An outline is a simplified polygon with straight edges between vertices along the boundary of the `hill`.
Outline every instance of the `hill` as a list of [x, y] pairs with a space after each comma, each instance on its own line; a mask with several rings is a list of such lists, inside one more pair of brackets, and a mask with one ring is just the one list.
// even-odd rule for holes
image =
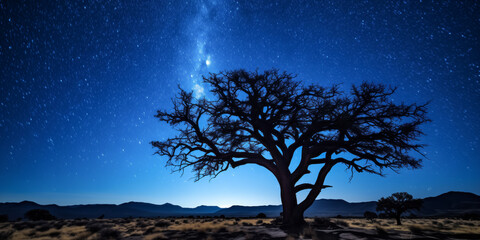
[[[143, 217], [193, 216], [218, 216], [223, 215], [229, 217], [253, 217], [260, 213], [264, 213], [269, 217], [274, 217], [279, 216], [282, 210], [281, 205], [254, 206], [234, 206], [227, 208], [222, 208], [215, 206], [199, 206], [195, 208], [184, 208], [180, 206], [167, 203], [161, 205], [139, 202], [130, 202], [117, 205], [113, 204], [94, 204], [82, 205], [60, 206], [54, 204], [48, 205], [42, 205], [29, 201], [25, 201], [17, 203], [0, 203], [0, 214], [7, 214], [10, 220], [14, 220], [23, 217], [26, 212], [32, 209], [45, 209], [58, 218], [63, 218], [67, 219], [76, 218], [96, 218], [103, 215], [106, 218]], [[448, 192], [438, 196], [425, 198], [422, 209], [414, 214], [421, 216], [457, 216], [467, 214], [480, 214], [480, 196], [472, 193], [462, 192]], [[339, 199], [321, 199], [315, 201], [311, 207], [305, 212], [305, 217], [326, 216], [362, 216], [365, 211], [375, 211], [376, 201], [352, 203]]]

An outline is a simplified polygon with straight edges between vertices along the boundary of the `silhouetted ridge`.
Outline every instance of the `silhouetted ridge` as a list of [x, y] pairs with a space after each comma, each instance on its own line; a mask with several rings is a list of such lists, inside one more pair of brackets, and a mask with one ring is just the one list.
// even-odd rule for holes
[[[141, 202], [128, 202], [117, 205], [113, 204], [92, 204], [82, 205], [60, 206], [54, 204], [46, 205], [42, 205], [29, 201], [24, 201], [17, 203], [0, 203], [0, 214], [7, 214], [10, 220], [14, 220], [18, 218], [23, 218], [26, 212], [33, 209], [43, 209], [47, 210], [54, 216], [58, 218], [96, 218], [102, 215], [106, 218], [141, 217], [195, 216], [217, 216], [224, 215], [230, 217], [255, 217], [260, 213], [264, 213], [269, 217], [278, 217], [282, 211], [282, 205], [250, 206], [245, 206], [235, 205], [228, 208], [221, 208], [217, 206], [207, 206], [203, 205], [193, 208], [184, 208], [180, 206], [167, 203], [159, 205]], [[460, 216], [473, 213], [480, 214], [480, 196], [472, 193], [464, 192], [448, 192], [437, 196], [425, 198], [423, 206], [419, 212], [414, 213], [419, 216]], [[365, 211], [375, 212], [376, 205], [375, 201], [351, 203], [341, 199], [321, 199], [315, 201], [309, 209], [305, 212], [305, 216], [309, 217], [320, 216], [353, 216], [362, 217]]]

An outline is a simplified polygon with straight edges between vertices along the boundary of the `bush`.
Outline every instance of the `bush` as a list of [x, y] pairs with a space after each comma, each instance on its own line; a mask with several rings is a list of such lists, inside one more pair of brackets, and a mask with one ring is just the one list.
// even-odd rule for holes
[[48, 224], [44, 224], [39, 226], [36, 228], [36, 231], [43, 232], [50, 230], [52, 227], [52, 226]]
[[314, 223], [318, 225], [329, 225], [330, 223], [330, 219], [328, 218], [323, 218], [325, 217], [317, 218], [319, 217], [315, 218], [314, 219]]
[[138, 221], [136, 224], [137, 227], [140, 228], [144, 228], [148, 226], [147, 222], [146, 224], [142, 219], [142, 221]]
[[413, 225], [409, 226], [408, 228], [410, 231], [411, 232], [414, 234], [418, 235], [422, 235], [423, 233], [423, 229], [417, 226]]
[[10, 219], [8, 219], [8, 215], [6, 214], [1, 214], [0, 217], [0, 223], [6, 222]]
[[369, 211], [365, 211], [364, 216], [367, 220], [372, 221], [376, 218], [378, 217], [376, 213]]
[[171, 223], [166, 221], [158, 221], [155, 225], [156, 227], [160, 227], [164, 228], [162, 227], [167, 227], [171, 225]]
[[57, 229], [61, 229], [64, 225], [66, 223], [62, 222], [58, 222], [54, 224], [54, 227]]
[[110, 228], [104, 228], [106, 229], [102, 229], [99, 233], [100, 239], [119, 239], [121, 234], [120, 233], [118, 230]]
[[263, 220], [259, 220], [255, 223], [258, 224], [262, 224], [263, 222]]
[[449, 224], [453, 223], [453, 221], [448, 219], [446, 219], [445, 221], [444, 219], [444, 224]]
[[437, 228], [442, 229], [445, 227], [444, 224], [443, 224], [440, 222], [437, 223]]
[[151, 227], [147, 229], [143, 234], [143, 235], [147, 235], [151, 234], [155, 232], [155, 227]]
[[349, 225], [346, 221], [342, 220], [336, 220], [335, 223], [336, 224], [340, 226], [349, 227]]
[[20, 222], [16, 223], [12, 226], [14, 230], [20, 231], [27, 228], [31, 228], [35, 226], [33, 223], [27, 222]]
[[49, 236], [53, 238], [56, 238], [60, 236], [61, 232], [57, 231], [52, 231], [54, 232], [49, 233]]
[[92, 222], [85, 225], [86, 230], [92, 233], [94, 233], [98, 232], [103, 229], [112, 226], [102, 223], [96, 222]]
[[265, 213], [261, 213], [257, 214], [256, 218], [266, 218], [267, 217]]
[[386, 237], [384, 236], [388, 236], [388, 232], [383, 228], [379, 226], [376, 226], [376, 230], [378, 235], [381, 236]]
[[0, 231], [0, 240], [5, 240], [10, 239], [12, 234], [13, 234], [13, 231], [9, 230], [11, 231]]
[[57, 219], [52, 215], [51, 215], [49, 211], [44, 209], [33, 209], [31, 210], [26, 212], [25, 214], [25, 218], [26, 218], [33, 221], [44, 220], [52, 220]]
[[282, 217], [278, 217], [273, 220], [271, 222], [272, 225], [279, 225], [283, 223], [283, 219]]

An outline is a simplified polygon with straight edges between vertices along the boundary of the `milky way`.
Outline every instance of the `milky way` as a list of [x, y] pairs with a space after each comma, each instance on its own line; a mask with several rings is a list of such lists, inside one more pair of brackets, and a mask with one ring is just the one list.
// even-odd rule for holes
[[255, 166], [231, 170], [211, 181], [192, 182], [188, 171], [182, 176], [164, 168], [164, 158], [152, 156], [153, 150], [147, 142], [173, 136], [176, 132], [153, 117], [157, 109], [169, 109], [178, 87], [193, 91], [197, 97], [209, 96], [209, 88], [200, 80], [210, 72], [243, 68], [251, 71], [275, 68], [293, 73], [305, 84], [341, 84], [343, 90], [362, 81], [381, 83], [399, 87], [393, 101], [429, 103], [429, 116], [433, 121], [424, 127], [425, 136], [421, 138], [427, 158], [422, 169], [413, 171], [403, 170], [398, 174], [388, 172], [385, 178], [359, 173], [349, 182], [348, 173], [340, 166], [327, 178], [327, 184], [335, 186], [322, 192], [319, 198], [342, 198], [353, 201], [373, 200], [397, 191], [407, 191], [418, 197], [430, 196], [452, 190], [480, 192], [480, 149], [479, 145], [480, 121], [480, 8], [475, 1], [457, 2], [403, 1], [264, 1], [116, 1], [32, 2], [0, 1], [1, 36], [0, 46], [0, 201], [19, 201], [27, 199], [40, 202], [61, 204], [99, 202], [117, 203], [133, 200], [159, 203], [172, 202], [186, 206], [246, 204], [279, 204], [279, 189], [272, 175]]

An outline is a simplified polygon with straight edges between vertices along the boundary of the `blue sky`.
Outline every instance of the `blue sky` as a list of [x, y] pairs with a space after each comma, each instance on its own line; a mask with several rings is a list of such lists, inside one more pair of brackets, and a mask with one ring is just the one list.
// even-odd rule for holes
[[374, 200], [398, 191], [406, 191], [417, 197], [433, 196], [452, 190], [480, 193], [479, 159], [480, 107], [480, 53], [479, 49], [480, 17], [478, 2], [383, 1], [379, 2], [357, 1], [263, 1], [238, 2], [232, 1], [124, 1], [33, 2], [23, 3], [1, 1], [0, 5], [2, 34], [0, 45], [0, 172], [0, 202], [28, 200], [63, 205], [85, 203], [120, 203], [130, 201], [161, 203], [168, 202], [188, 207], [200, 205], [255, 205], [280, 203], [279, 188], [272, 174], [259, 167], [246, 166], [228, 171], [212, 180], [204, 179], [195, 183], [189, 170], [182, 176], [164, 167], [165, 158], [152, 155], [154, 150], [148, 143], [153, 140], [161, 140], [175, 134], [173, 130], [153, 117], [157, 109], [169, 109], [178, 85], [199, 95], [208, 94], [208, 87], [201, 82], [201, 76], [211, 72], [236, 69], [261, 70], [276, 68], [297, 74], [302, 83], [327, 86], [340, 83], [344, 88], [365, 81], [399, 86], [394, 101], [421, 102], [431, 101], [428, 115], [433, 121], [424, 127], [425, 136], [420, 140], [428, 145], [424, 150], [427, 156], [420, 170], [403, 170], [398, 174], [390, 172], [384, 177], [357, 173], [349, 183], [349, 173], [341, 166], [336, 166], [325, 182], [334, 186], [320, 193], [319, 198], [341, 198], [351, 201]]

